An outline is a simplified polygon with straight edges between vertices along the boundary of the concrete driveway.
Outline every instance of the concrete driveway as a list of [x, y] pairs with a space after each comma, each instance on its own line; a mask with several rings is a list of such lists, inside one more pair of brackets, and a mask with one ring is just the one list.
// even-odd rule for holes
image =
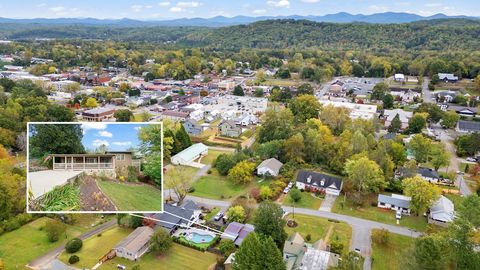
[[331, 212], [331, 210], [337, 197], [336, 195], [326, 194], [326, 195], [319, 209], [321, 211]]
[[70, 180], [74, 179], [79, 175], [83, 173], [82, 171], [69, 171], [45, 170], [47, 171], [29, 172], [28, 175], [29, 187], [32, 192], [35, 199], [54, 189], [56, 186], [60, 186], [66, 184]]

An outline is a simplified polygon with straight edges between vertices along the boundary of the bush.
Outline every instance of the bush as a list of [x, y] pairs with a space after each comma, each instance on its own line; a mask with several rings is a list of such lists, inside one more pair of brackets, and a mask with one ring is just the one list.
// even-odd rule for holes
[[296, 203], [300, 201], [301, 199], [301, 193], [298, 189], [294, 188], [290, 191], [290, 197], [293, 201], [294, 202]]
[[28, 223], [33, 220], [33, 216], [31, 214], [25, 213], [21, 213], [23, 214], [20, 214], [15, 217], [21, 226], [22, 226]]
[[305, 239], [308, 243], [311, 239], [311, 234], [307, 234], [305, 238]]
[[154, 252], [158, 254], [162, 254], [166, 252], [171, 248], [172, 244], [172, 239], [167, 231], [161, 229], [156, 231], [150, 241], [151, 247], [150, 249]]
[[47, 234], [48, 240], [51, 242], [55, 242], [59, 240], [61, 234], [63, 234], [65, 232], [66, 228], [65, 224], [62, 223], [57, 220], [50, 220], [46, 222], [45, 226], [45, 230]]
[[9, 232], [12, 231], [13, 231], [21, 227], [21, 226], [17, 219], [15, 218], [11, 218], [11, 219], [7, 221], [5, 227], [5, 231]]
[[330, 242], [330, 251], [337, 254], [342, 254], [343, 252], [344, 247], [343, 243], [337, 240], [334, 240]]
[[69, 257], [69, 261], [68, 259], [69, 264], [74, 264], [78, 262], [79, 262], [80, 258], [76, 255], [73, 255]]
[[384, 229], [380, 229], [382, 230], [375, 230], [372, 234], [372, 238], [373, 242], [379, 245], [386, 246], [384, 245], [388, 245], [390, 238], [390, 232]]
[[218, 248], [226, 258], [227, 257], [232, 253], [235, 252], [236, 248], [234, 243], [232, 240], [228, 239], [222, 239], [219, 244], [218, 247]]
[[68, 253], [74, 253], [78, 251], [82, 248], [83, 244], [82, 240], [78, 238], [73, 238], [72, 240], [68, 241], [65, 247], [65, 248]]
[[139, 172], [138, 168], [135, 166], [128, 166], [127, 169], [127, 181], [130, 182], [136, 182], [138, 180]]

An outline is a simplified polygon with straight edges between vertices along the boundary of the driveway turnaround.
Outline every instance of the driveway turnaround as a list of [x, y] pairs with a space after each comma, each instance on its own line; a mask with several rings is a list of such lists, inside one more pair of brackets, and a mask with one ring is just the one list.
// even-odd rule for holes
[[79, 175], [83, 173], [82, 171], [61, 171], [48, 170], [44, 171], [32, 172], [28, 173], [28, 177], [30, 184], [30, 189], [32, 192], [35, 199], [54, 189], [56, 186], [60, 186], [66, 184], [70, 180], [75, 178]]

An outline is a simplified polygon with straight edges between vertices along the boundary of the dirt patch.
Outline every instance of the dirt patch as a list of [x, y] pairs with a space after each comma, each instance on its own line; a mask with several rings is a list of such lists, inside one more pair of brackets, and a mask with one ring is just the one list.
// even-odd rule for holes
[[108, 197], [106, 197], [98, 187], [94, 178], [90, 176], [85, 176], [80, 182], [80, 189], [81, 211], [115, 211], [117, 210], [115, 206]]

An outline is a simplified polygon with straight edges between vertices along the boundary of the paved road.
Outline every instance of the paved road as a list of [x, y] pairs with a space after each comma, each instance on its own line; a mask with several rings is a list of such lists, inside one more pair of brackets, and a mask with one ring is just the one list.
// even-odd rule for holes
[[[30, 262], [27, 266], [32, 269], [49, 269], [49, 266], [56, 258], [64, 249], [66, 245], [61, 245], [55, 249], [37, 258]], [[116, 218], [109, 221], [96, 227], [92, 230], [79, 236], [80, 239], [84, 240], [88, 238], [104, 231], [116, 225], [117, 221]]]
[[317, 99], [322, 97], [328, 92], [329, 88], [331, 85], [332, 84], [338, 80], [338, 77], [335, 77], [330, 81], [322, 84], [320, 90], [316, 92]]
[[212, 146], [208, 146], [208, 149], [211, 150], [223, 151], [228, 152], [235, 152], [236, 149], [234, 148], [220, 147]]
[[[352, 228], [352, 237], [350, 249], [352, 250], [359, 249], [362, 255], [365, 259], [364, 269], [367, 270], [371, 269], [371, 229], [385, 229], [393, 233], [415, 238], [421, 236], [421, 233], [401, 226], [391, 225], [350, 216], [318, 210], [299, 208], [295, 208], [295, 213], [313, 216], [316, 216], [329, 219], [341, 221], [349, 224]], [[227, 201], [224, 201], [201, 198], [189, 195], [187, 198], [200, 204], [212, 207], [228, 208], [231, 202]], [[292, 207], [286, 206], [282, 206], [282, 209], [286, 212], [292, 212]]]
[[434, 102], [432, 99], [432, 93], [429, 89], [428, 86], [430, 82], [430, 81], [429, 77], [424, 77], [423, 80], [422, 88], [423, 102], [428, 103], [432, 103]]

